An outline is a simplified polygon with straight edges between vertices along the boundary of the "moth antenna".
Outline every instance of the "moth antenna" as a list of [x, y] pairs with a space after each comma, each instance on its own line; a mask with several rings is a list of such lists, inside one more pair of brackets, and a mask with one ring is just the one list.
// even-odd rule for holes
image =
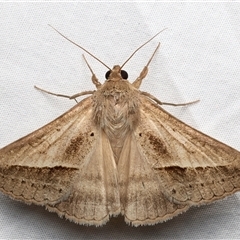
[[98, 58], [91, 53], [87, 50], [81, 46], [71, 40], [64, 35], [55, 28], [49, 24], [48, 25], [53, 29], [64, 38], [70, 42], [83, 50], [98, 61], [99, 62], [104, 65], [104, 66], [110, 70], [112, 69], [109, 67], [103, 62]]
[[165, 28], [159, 32], [143, 44], [134, 51], [126, 61], [122, 64], [121, 69], [122, 69], [125, 64], [133, 57], [134, 54], [135, 56], [135, 53], [148, 43], [162, 32], [168, 28]]

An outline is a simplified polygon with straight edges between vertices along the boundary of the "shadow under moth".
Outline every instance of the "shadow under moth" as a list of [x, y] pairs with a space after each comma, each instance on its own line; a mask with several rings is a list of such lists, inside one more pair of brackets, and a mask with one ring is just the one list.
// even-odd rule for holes
[[[134, 52], [122, 66], [116, 65], [111, 69], [85, 49], [74, 43], [106, 66], [109, 70], [106, 74], [106, 80], [103, 84], [99, 82], [86, 60], [86, 62], [92, 74], [92, 81], [97, 90], [87, 91], [71, 96], [56, 94], [37, 88], [44, 92], [72, 99], [85, 95], [90, 94], [64, 114], [43, 127], [12, 143], [0, 150], [0, 191], [14, 199], [30, 204], [43, 205], [49, 210], [74, 222], [80, 224], [101, 226], [107, 222], [111, 216], [123, 215], [126, 222], [134, 226], [154, 224], [168, 220], [194, 206], [209, 203], [232, 194], [240, 190], [240, 152], [192, 128], [165, 111], [160, 105], [187, 105], [166, 103], [160, 101], [150, 94], [139, 90], [142, 81], [147, 74], [148, 67], [159, 45], [137, 79], [131, 83], [127, 79], [127, 73], [122, 69], [126, 62], [143, 46], [149, 42], [152, 38]], [[71, 41], [55, 29], [62, 36]]]

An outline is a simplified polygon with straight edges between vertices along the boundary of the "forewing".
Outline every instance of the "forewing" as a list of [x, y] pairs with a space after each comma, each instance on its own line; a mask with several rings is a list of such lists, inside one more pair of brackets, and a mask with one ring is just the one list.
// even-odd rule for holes
[[96, 136], [91, 134], [95, 131], [91, 118], [91, 99], [87, 98], [81, 102], [60, 117], [36, 131], [16, 141], [0, 150], [0, 190], [5, 193], [16, 199], [24, 201], [28, 203], [34, 203], [43, 205], [47, 203], [53, 204], [67, 198], [71, 191], [74, 179], [76, 179], [80, 168], [88, 154], [92, 151], [96, 141]]
[[146, 225], [153, 224], [167, 220], [186, 210], [193, 205], [198, 205], [211, 202], [231, 194], [240, 189], [240, 153], [232, 148], [194, 129], [172, 116], [154, 103], [142, 96], [141, 103], [141, 117], [140, 122], [132, 133], [130, 133], [125, 142], [119, 161], [118, 168], [122, 212], [125, 216], [125, 220], [133, 225]]
[[135, 132], [136, 141], [138, 142], [139, 150], [151, 167], [153, 176], [157, 177], [162, 189], [163, 193], [170, 201], [181, 204], [198, 205], [204, 203], [208, 203], [226, 196], [240, 190], [240, 152], [194, 129], [172, 116], [154, 103], [144, 97], [142, 98], [141, 118], [141, 123], [137, 128]]
[[93, 123], [92, 108], [91, 98], [87, 98], [66, 113], [47, 125], [23, 138], [11, 144], [0, 150], [0, 190], [14, 198], [29, 203], [33, 203], [47, 206], [48, 209], [77, 223], [86, 224], [102, 225], [108, 221], [109, 216], [119, 214], [120, 210], [120, 203], [117, 174], [115, 161], [111, 147], [108, 139], [102, 130]]
[[150, 225], [165, 221], [177, 215], [182, 212], [186, 211], [189, 207], [187, 204], [179, 204], [172, 201], [165, 196], [163, 187], [158, 177], [154, 170], [152, 165], [149, 160], [141, 151], [143, 146], [140, 145], [135, 134], [129, 134], [124, 144], [123, 150], [120, 156], [118, 167], [119, 178], [120, 194], [122, 214], [125, 216], [125, 221], [135, 226], [142, 225]]
[[79, 172], [79, 174], [75, 180], [70, 196], [65, 200], [53, 206], [46, 206], [51, 211], [57, 212], [60, 216], [63, 215], [67, 218], [76, 223], [99, 226], [106, 223], [111, 215], [118, 215], [120, 212], [120, 203], [118, 179], [116, 166], [114, 157], [109, 140], [103, 131], [99, 130], [95, 148], [85, 160], [84, 164]]

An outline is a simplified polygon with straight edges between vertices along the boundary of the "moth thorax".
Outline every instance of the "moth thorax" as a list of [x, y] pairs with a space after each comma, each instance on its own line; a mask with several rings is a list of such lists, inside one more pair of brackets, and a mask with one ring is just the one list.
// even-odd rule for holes
[[100, 94], [95, 96], [94, 103], [94, 118], [95, 124], [99, 126], [107, 135], [111, 145], [115, 157], [116, 163], [120, 154], [125, 140], [128, 135], [137, 125], [140, 117], [139, 110], [140, 99], [138, 97], [138, 92], [133, 90], [125, 89], [126, 90], [119, 89], [119, 85], [110, 89], [104, 89]]

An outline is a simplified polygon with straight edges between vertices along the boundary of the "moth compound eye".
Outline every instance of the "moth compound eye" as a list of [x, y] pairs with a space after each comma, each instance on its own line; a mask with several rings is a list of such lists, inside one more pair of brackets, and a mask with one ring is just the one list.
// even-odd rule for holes
[[110, 70], [106, 72], [105, 77], [107, 80], [109, 78], [111, 71]]
[[123, 79], [128, 79], [128, 73], [126, 71], [122, 70], [121, 71], [121, 75]]
[[[121, 71], [121, 77], [126, 80], [128, 77], [128, 73], [126, 71], [122, 70]], [[108, 80], [111, 73], [110, 69], [109, 71], [106, 72], [105, 76], [106, 80], [107, 78]]]

